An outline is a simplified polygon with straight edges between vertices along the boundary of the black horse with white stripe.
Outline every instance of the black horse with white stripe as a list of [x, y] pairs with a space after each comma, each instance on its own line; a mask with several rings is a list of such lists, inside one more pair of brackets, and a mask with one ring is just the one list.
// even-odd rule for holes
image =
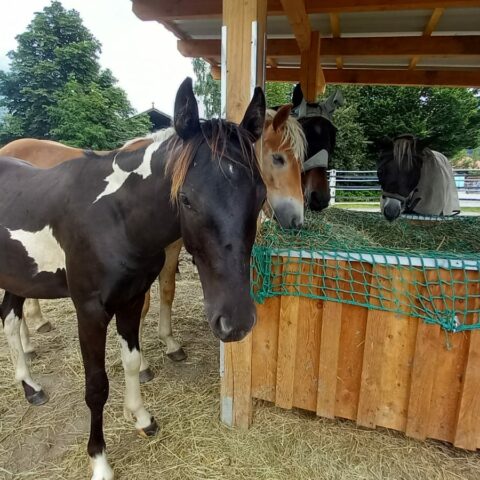
[[265, 187], [260, 175], [253, 145], [262, 133], [265, 115], [265, 99], [261, 90], [257, 89], [240, 126], [219, 119], [200, 123], [191, 81], [187, 79], [180, 87], [175, 101], [174, 128], [166, 132], [164, 140], [131, 152], [117, 152], [99, 157], [93, 153], [46, 170], [37, 169], [23, 162], [9, 158], [0, 158], [0, 286], [5, 292], [0, 313], [15, 365], [16, 380], [22, 383], [27, 400], [36, 406], [48, 400], [41, 387], [32, 379], [25, 359], [20, 337], [20, 322], [24, 297], [39, 298], [71, 297], [77, 311], [79, 335], [86, 377], [86, 402], [91, 412], [91, 428], [88, 449], [93, 469], [93, 480], [110, 480], [114, 476], [106, 458], [103, 431], [103, 409], [108, 396], [109, 386], [105, 368], [106, 328], [114, 314], [121, 345], [126, 384], [125, 407], [136, 419], [136, 428], [147, 436], [157, 431], [156, 422], [143, 405], [139, 386], [140, 347], [138, 335], [140, 316], [145, 294], [163, 266], [165, 257], [164, 248], [181, 237], [196, 261], [204, 292], [207, 317], [214, 334], [223, 341], [241, 340], [255, 324], [255, 308], [249, 294], [249, 261], [256, 230], [256, 221], [265, 197]]

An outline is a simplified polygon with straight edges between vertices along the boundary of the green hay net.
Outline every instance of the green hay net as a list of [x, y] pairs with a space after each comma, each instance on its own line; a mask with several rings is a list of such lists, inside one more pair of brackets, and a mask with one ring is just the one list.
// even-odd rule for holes
[[258, 234], [252, 255], [252, 293], [257, 303], [263, 303], [266, 298], [277, 296], [298, 296], [344, 303], [420, 318], [429, 324], [438, 324], [447, 331], [455, 332], [480, 328], [480, 217], [455, 217], [438, 221], [413, 220], [409, 218], [402, 218], [390, 224], [378, 213], [357, 212], [334, 208], [330, 208], [319, 214], [308, 211], [304, 228], [298, 232], [282, 231], [274, 221], [264, 222]]

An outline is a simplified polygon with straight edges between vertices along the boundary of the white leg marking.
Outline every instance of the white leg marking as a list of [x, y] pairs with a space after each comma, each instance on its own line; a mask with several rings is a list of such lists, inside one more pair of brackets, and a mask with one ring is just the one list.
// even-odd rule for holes
[[11, 311], [7, 316], [5, 320], [4, 329], [10, 349], [12, 359], [15, 369], [15, 380], [18, 382], [25, 382], [37, 392], [41, 390], [40, 386], [32, 380], [24, 354], [22, 346], [20, 334], [21, 320]]
[[43, 318], [40, 306], [39, 299], [26, 299], [24, 304], [23, 313], [23, 317], [27, 322], [29, 324], [38, 330], [38, 328], [48, 322]]
[[141, 357], [140, 352], [136, 349], [130, 350], [126, 341], [119, 335], [121, 347], [122, 363], [123, 363], [125, 378], [125, 407], [126, 413], [130, 413], [135, 417], [136, 421], [135, 425], [137, 429], [142, 429], [148, 427], [151, 423], [151, 416], [144, 406], [140, 390], [139, 371], [140, 371]]
[[24, 318], [22, 318], [21, 323], [20, 329], [20, 333], [21, 341], [24, 353], [29, 353], [34, 351], [35, 350], [30, 340], [29, 330]]
[[95, 456], [96, 457], [91, 457], [91, 466], [93, 471], [93, 475], [91, 480], [114, 480], [114, 474], [108, 462], [107, 457], [104, 450], [102, 453]]
[[159, 280], [160, 304], [160, 314], [158, 322], [158, 333], [161, 340], [167, 347], [167, 353], [172, 353], [177, 351], [182, 347], [172, 334], [171, 319], [171, 313], [175, 290], [176, 270], [179, 254], [183, 244], [180, 239], [169, 246], [166, 250], [166, 256], [165, 263], [160, 273]]

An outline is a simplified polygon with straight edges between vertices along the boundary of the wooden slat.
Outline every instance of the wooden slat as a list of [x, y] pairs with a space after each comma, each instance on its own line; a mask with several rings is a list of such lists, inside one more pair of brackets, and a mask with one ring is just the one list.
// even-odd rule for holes
[[266, 401], [275, 402], [277, 364], [279, 319], [280, 307], [280, 297], [273, 297], [265, 300], [264, 305], [257, 305], [257, 324], [254, 329], [253, 334], [252, 359], [252, 396]]
[[[448, 334], [443, 333], [443, 339], [436, 345], [437, 351], [437, 363], [433, 372], [434, 378], [430, 407], [429, 424], [427, 437], [452, 442], [454, 439], [463, 379], [468, 355], [468, 338], [466, 333]], [[463, 284], [465, 271], [461, 270], [450, 271], [440, 270], [436, 272], [431, 272], [435, 288], [443, 282], [442, 287], [438, 292], [440, 304], [453, 312], [454, 304], [450, 299], [454, 296], [460, 296], [465, 293]], [[449, 284], [453, 279], [456, 283], [456, 287], [452, 288]]]
[[[454, 443], [456, 447], [472, 450], [480, 449], [480, 417], [478, 413], [480, 410], [480, 330], [475, 330], [470, 333], [469, 344], [469, 350], [462, 389], [457, 421]], [[477, 310], [480, 308], [480, 283], [479, 272], [470, 271], [466, 273], [468, 279], [471, 283], [469, 291], [471, 296], [467, 304], [468, 309]], [[467, 323], [477, 323], [480, 319], [478, 314], [470, 314]]]
[[[350, 56], [354, 57], [365, 56], [409, 56], [418, 55], [439, 56], [480, 55], [480, 36], [465, 36], [417, 37], [378, 37], [354, 38], [346, 37], [322, 39], [322, 55], [335, 56]], [[220, 40], [196, 40], [179, 40], [176, 46], [182, 55], [189, 57], [220, 57], [221, 45]], [[269, 39], [267, 43], [267, 57], [298, 57], [301, 52], [295, 39]]]
[[275, 404], [282, 408], [291, 409], [293, 406], [295, 363], [295, 359], [297, 343], [297, 327], [300, 297], [281, 296], [279, 327], [277, 371], [276, 382], [277, 386], [276, 391]]
[[[305, 7], [308, 14], [318, 13], [376, 11], [423, 9], [431, 9], [439, 7], [450, 8], [459, 8], [478, 7], [478, 1], [474, 0], [420, 0], [416, 1], [340, 0], [305, 0]], [[222, 11], [222, 0], [178, 0], [174, 1], [168, 0], [133, 0], [133, 11], [141, 20], [165, 20], [215, 18], [221, 17]], [[268, 15], [284, 15], [281, 0], [268, 0]]]
[[306, 51], [310, 49], [311, 33], [310, 22], [307, 14], [305, 10], [304, 0], [280, 0], [285, 13], [287, 15], [288, 21], [291, 27], [300, 51]]

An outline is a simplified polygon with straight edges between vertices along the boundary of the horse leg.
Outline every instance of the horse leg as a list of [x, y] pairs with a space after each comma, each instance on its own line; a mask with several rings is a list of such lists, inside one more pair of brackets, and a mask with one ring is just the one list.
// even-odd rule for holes
[[140, 349], [141, 360], [139, 377], [142, 384], [150, 382], [154, 377], [154, 372], [150, 369], [149, 364], [144, 355], [142, 343], [143, 333], [143, 329], [145, 318], [149, 310], [150, 306], [150, 289], [145, 295], [144, 303], [142, 309], [140, 323], [139, 335]]
[[[21, 319], [20, 333], [21, 341], [24, 353], [27, 360], [31, 360], [36, 357], [36, 353], [34, 348], [30, 340], [30, 336], [28, 326], [24, 318]], [[25, 313], [25, 308], [24, 311]]]
[[48, 398], [42, 389], [40, 385], [33, 381], [30, 374], [22, 344], [20, 331], [23, 305], [25, 299], [14, 295], [6, 291], [4, 297], [0, 310], [1, 316], [13, 363], [15, 367], [15, 381], [21, 382], [27, 401], [33, 405], [38, 406], [47, 402]]
[[140, 385], [139, 374], [141, 362], [141, 353], [139, 337], [140, 320], [142, 305], [144, 298], [139, 296], [127, 305], [122, 306], [116, 313], [117, 330], [121, 347], [122, 363], [123, 363], [125, 378], [125, 397], [124, 412], [127, 419], [134, 417], [136, 421], [135, 425], [139, 433], [143, 436], [151, 436], [157, 433], [158, 427], [154, 419], [145, 408], [143, 402], [140, 390]]
[[109, 394], [109, 383], [105, 368], [105, 355], [107, 328], [108, 324], [112, 317], [106, 313], [99, 302], [93, 302], [80, 305], [75, 302], [77, 313], [80, 344], [84, 366], [86, 387], [85, 400], [91, 415], [91, 422], [90, 433], [87, 450], [89, 455], [93, 472], [91, 480], [113, 480], [114, 476], [107, 459], [105, 442], [103, 432], [103, 410]]
[[23, 310], [25, 320], [31, 325], [33, 325], [37, 332], [42, 333], [46, 333], [52, 330], [53, 327], [49, 321], [44, 319], [43, 317], [38, 299], [26, 299]]
[[159, 276], [160, 298], [160, 315], [158, 323], [158, 330], [160, 339], [167, 346], [167, 356], [172, 360], [178, 362], [186, 359], [186, 354], [180, 344], [172, 335], [171, 318], [171, 313], [175, 290], [176, 271], [178, 263], [178, 259], [182, 245], [181, 239], [168, 246], [165, 251], [166, 255], [165, 262]]

